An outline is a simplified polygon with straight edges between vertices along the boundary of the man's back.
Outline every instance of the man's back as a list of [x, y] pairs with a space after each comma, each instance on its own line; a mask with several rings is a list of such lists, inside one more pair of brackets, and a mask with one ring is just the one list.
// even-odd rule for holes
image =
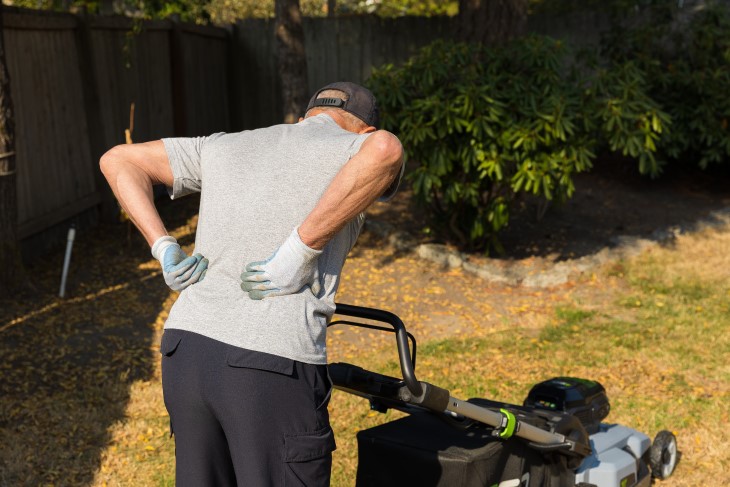
[[[379, 129], [379, 110], [370, 90], [351, 82], [336, 82], [319, 89], [311, 98], [302, 123], [241, 133], [189, 139], [171, 139], [116, 146], [103, 155], [99, 165], [120, 203], [149, 244], [151, 253], [160, 263], [165, 284], [174, 291], [182, 291], [169, 316], [160, 344], [163, 393], [175, 439], [177, 486], [292, 485], [328, 486], [335, 443], [327, 408], [332, 388], [326, 367], [325, 336], [327, 318], [334, 310], [334, 297], [342, 265], [362, 226], [363, 211], [378, 198], [386, 199], [394, 194], [403, 166], [403, 147], [394, 135]], [[152, 184], [165, 184], [175, 197], [202, 191], [195, 255], [188, 255], [167, 231], [153, 200]]]
[[210, 262], [205, 280], [181, 293], [171, 312], [166, 327], [192, 331], [238, 347], [265, 352], [309, 363], [326, 363], [324, 336], [327, 318], [334, 310], [334, 297], [342, 265], [359, 232], [362, 219], [351, 222], [328, 244], [319, 260], [321, 292], [315, 297], [308, 287], [295, 294], [254, 302], [240, 288], [240, 274], [245, 263], [268, 258], [313, 208], [337, 172], [359, 149], [366, 136], [342, 130], [326, 113], [293, 125], [283, 125], [233, 134], [220, 134], [198, 139], [165, 139], [165, 144], [175, 178], [173, 197], [201, 190], [201, 202], [196, 241], [196, 251], [206, 256]]

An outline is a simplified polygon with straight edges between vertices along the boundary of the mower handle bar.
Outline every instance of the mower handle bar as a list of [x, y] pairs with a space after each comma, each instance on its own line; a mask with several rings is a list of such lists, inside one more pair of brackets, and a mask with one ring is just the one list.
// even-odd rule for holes
[[[501, 408], [499, 412], [451, 397], [449, 391], [427, 383], [420, 383], [415, 376], [413, 360], [410, 355], [408, 341], [408, 333], [401, 319], [393, 313], [382, 310], [344, 304], [336, 303], [336, 314], [377, 321], [391, 325], [395, 333], [402, 375], [407, 389], [413, 397], [408, 397], [408, 393], [400, 392], [400, 399], [407, 403], [421, 406], [433, 411], [454, 413], [499, 429], [498, 432], [501, 437], [505, 427], [509, 430], [508, 437], [514, 434], [533, 443], [537, 447], [543, 449], [556, 449], [581, 459], [590, 453], [591, 449], [586, 437], [577, 439], [568, 439], [565, 435], [555, 432], [547, 431], [522, 421], [516, 420], [515, 416]], [[342, 320], [338, 322], [390, 331], [384, 328]], [[337, 320], [327, 326], [338, 324]]]
[[[408, 340], [408, 333], [401, 319], [396, 315], [390, 312], [382, 310], [340, 303], [336, 303], [336, 314], [358, 318], [367, 319], [389, 324], [392, 327], [395, 334], [400, 365], [404, 382], [410, 392], [415, 396], [421, 396], [423, 392], [422, 386], [416, 377], [415, 373], [413, 360], [411, 357]], [[338, 323], [334, 322], [327, 326]]]

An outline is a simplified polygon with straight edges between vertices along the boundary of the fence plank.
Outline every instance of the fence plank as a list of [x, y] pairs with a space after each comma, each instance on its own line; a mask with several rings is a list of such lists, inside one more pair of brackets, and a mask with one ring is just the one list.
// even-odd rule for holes
[[251, 19], [244, 21], [239, 21], [236, 26], [233, 59], [242, 68], [234, 70], [233, 85], [241, 87], [242, 95], [239, 99], [241, 104], [234, 108], [244, 122], [235, 129], [244, 128], [248, 129], [280, 123], [282, 108], [279, 94], [280, 86], [276, 69], [274, 33], [273, 21], [258, 19]]
[[104, 148], [108, 148], [125, 142], [124, 130], [128, 125], [130, 103], [136, 100], [137, 90], [137, 67], [134, 43], [138, 41], [133, 37], [127, 36], [125, 32], [117, 29], [101, 29], [93, 28], [91, 34], [93, 62], [96, 81], [100, 100], [103, 141]]
[[186, 82], [184, 86], [184, 103], [188, 110], [187, 116], [186, 135], [207, 135], [213, 132], [229, 130], [228, 96], [228, 66], [227, 51], [228, 45], [227, 38], [213, 37], [202, 35], [197, 31], [188, 30], [182, 33], [181, 42], [183, 61], [183, 75]]
[[320, 75], [318, 79], [313, 80], [313, 89], [329, 83], [339, 81], [338, 76], [338, 68], [340, 60], [338, 55], [339, 33], [339, 17], [325, 18], [315, 19], [316, 23], [322, 26], [321, 44], [314, 47], [322, 51], [323, 55], [323, 65], [318, 67], [314, 73]]
[[373, 44], [375, 18], [371, 17], [364, 17], [362, 20], [362, 24], [360, 36], [360, 48], [359, 52], [360, 56], [360, 80], [366, 80], [370, 75], [374, 65], [373, 52]]
[[143, 35], [143, 41], [138, 44], [137, 50], [139, 99], [135, 106], [135, 123], [134, 140], [138, 142], [154, 140], [173, 135], [173, 117], [171, 83], [172, 76], [169, 56], [170, 50], [169, 26], [167, 30], [144, 30]]
[[363, 27], [362, 17], [346, 17], [338, 19], [338, 36], [336, 44], [337, 48], [338, 68], [336, 76], [337, 80], [361, 80], [360, 64], [361, 64], [359, 45], [360, 46]]
[[[79, 19], [79, 26], [76, 30], [76, 47], [79, 57], [79, 67], [82, 85], [84, 86], [83, 93], [84, 109], [89, 129], [88, 143], [91, 155], [92, 162], [98, 161], [106, 148], [104, 144], [101, 111], [93, 59], [90, 22], [87, 15], [81, 15]], [[100, 170], [96, 170], [94, 173], [100, 211], [99, 215], [103, 222], [111, 222], [118, 218], [118, 207], [111, 188], [106, 184]]]

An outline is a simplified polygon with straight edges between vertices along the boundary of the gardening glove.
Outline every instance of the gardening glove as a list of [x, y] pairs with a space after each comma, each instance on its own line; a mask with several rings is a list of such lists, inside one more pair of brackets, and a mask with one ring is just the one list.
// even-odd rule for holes
[[192, 256], [188, 256], [181, 248], [174, 237], [168, 236], [163, 236], [158, 239], [152, 247], [152, 254], [160, 263], [162, 268], [164, 280], [170, 288], [175, 291], [180, 291], [197, 282], [202, 281], [206, 274], [208, 263], [208, 259], [204, 258], [201, 254], [196, 254]]
[[265, 261], [252, 262], [245, 266], [245, 270], [241, 275], [241, 287], [243, 291], [248, 293], [251, 299], [258, 300], [268, 297], [286, 295], [295, 293], [306, 286], [310, 286], [312, 293], [316, 295], [320, 292], [321, 287], [319, 281], [318, 258], [322, 251], [313, 249], [304, 244], [299, 236], [297, 227], [273, 255]]

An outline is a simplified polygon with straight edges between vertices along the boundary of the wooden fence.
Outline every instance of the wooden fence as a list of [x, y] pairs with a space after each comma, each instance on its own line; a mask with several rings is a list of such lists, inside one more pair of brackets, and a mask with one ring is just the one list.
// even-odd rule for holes
[[[165, 21], [134, 21], [124, 18], [84, 16], [4, 8], [4, 36], [15, 111], [20, 236], [46, 248], [61, 244], [60, 233], [47, 230], [85, 214], [85, 221], [95, 221], [99, 204], [111, 198], [98, 168], [98, 159], [105, 150], [124, 141], [124, 130], [129, 127], [130, 105], [135, 103], [134, 141], [152, 140], [167, 136], [185, 136], [258, 127], [280, 122], [279, 75], [275, 64], [273, 21], [249, 20], [226, 29]], [[375, 65], [404, 60], [420, 46], [447, 32], [448, 19], [409, 18], [385, 21], [370, 16], [335, 19], [305, 19], [310, 88], [341, 79], [364, 82]]]
[[[111, 209], [109, 190], [98, 169], [98, 159], [105, 150], [124, 141], [124, 129], [129, 126], [130, 103], [135, 103], [134, 140], [138, 142], [169, 136], [186, 136], [255, 128], [281, 122], [279, 75], [276, 65], [273, 20], [245, 20], [226, 28], [206, 27], [169, 21], [133, 21], [129, 19], [40, 12], [6, 7], [4, 33], [16, 119], [19, 226], [20, 238], [34, 237], [34, 246], [52, 247], [62, 243], [58, 225], [83, 214], [86, 222], [95, 220], [102, 201]], [[365, 81], [375, 66], [404, 61], [420, 47], [452, 32], [449, 18], [412, 18], [382, 19], [372, 16], [304, 19], [309, 91], [336, 80]], [[577, 29], [595, 38], [601, 18], [574, 17], [531, 21], [530, 30], [564, 37]]]

